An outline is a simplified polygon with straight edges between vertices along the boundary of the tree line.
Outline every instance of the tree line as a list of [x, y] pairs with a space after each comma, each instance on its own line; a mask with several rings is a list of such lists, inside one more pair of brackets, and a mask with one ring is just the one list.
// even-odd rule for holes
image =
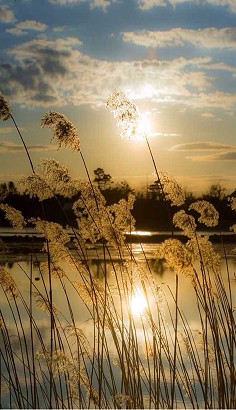
[[[112, 180], [112, 176], [105, 172], [103, 168], [96, 168], [94, 172], [93, 182], [97, 185], [105, 198], [108, 205], [115, 203], [122, 199], [127, 199], [130, 193], [135, 193], [136, 199], [132, 213], [136, 221], [136, 230], [149, 230], [153, 231], [170, 229], [170, 223], [166, 213], [167, 211], [166, 204], [158, 181], [155, 181], [146, 187], [145, 191], [137, 191], [132, 188], [127, 181], [123, 181], [116, 183]], [[233, 221], [234, 215], [229, 205], [229, 196], [236, 196], [236, 190], [227, 196], [227, 190], [221, 184], [217, 183], [210, 186], [208, 191], [204, 194], [200, 196], [194, 196], [192, 192], [186, 193], [185, 209], [187, 210], [190, 204], [196, 200], [206, 200], [212, 203], [218, 211], [220, 216], [217, 230], [228, 230]], [[37, 197], [31, 198], [26, 192], [20, 193], [14, 183], [15, 182], [5, 182], [0, 184], [0, 202], [6, 203], [20, 210], [26, 219], [40, 216], [42, 211], [41, 205]], [[54, 198], [44, 200], [44, 207], [46, 214], [48, 220], [60, 223], [65, 226], [68, 222], [74, 223], [74, 215], [72, 209], [73, 202], [78, 198], [79, 194], [72, 198], [59, 197], [57, 202]], [[0, 209], [0, 226], [8, 226], [3, 213]], [[169, 208], [172, 215], [180, 209], [170, 204]], [[205, 226], [199, 224], [198, 228], [205, 230]]]

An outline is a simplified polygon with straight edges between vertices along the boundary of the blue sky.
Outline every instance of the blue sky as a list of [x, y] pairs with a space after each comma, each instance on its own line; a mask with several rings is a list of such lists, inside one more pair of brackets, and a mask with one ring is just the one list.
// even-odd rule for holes
[[[58, 151], [50, 141], [50, 135], [47, 130], [40, 129], [40, 118], [50, 109], [64, 113], [77, 127], [80, 135], [82, 150], [91, 173], [98, 167], [102, 167], [117, 180], [129, 180], [132, 185], [151, 183], [154, 178], [152, 165], [144, 142], [137, 142], [121, 139], [114, 119], [106, 107], [106, 100], [115, 89], [121, 89], [136, 103], [149, 122], [150, 143], [159, 169], [170, 172], [189, 190], [199, 192], [206, 190], [210, 184], [219, 182], [231, 191], [236, 188], [236, 146], [235, 141], [236, 121], [235, 117], [236, 95], [236, 0], [19, 0], [0, 0], [0, 24], [1, 36], [0, 59], [0, 91], [10, 100], [14, 114], [36, 165], [44, 157], [54, 157], [69, 166], [74, 176], [80, 178], [85, 176], [79, 157], [65, 149]], [[0, 180], [16, 179], [30, 172], [26, 159], [11, 120], [0, 124]]]

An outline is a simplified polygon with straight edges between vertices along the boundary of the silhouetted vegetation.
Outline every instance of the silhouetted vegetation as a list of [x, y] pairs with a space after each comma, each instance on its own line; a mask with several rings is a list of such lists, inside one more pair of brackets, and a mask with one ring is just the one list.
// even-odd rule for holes
[[[215, 207], [203, 197], [198, 200], [191, 194], [187, 195], [175, 179], [167, 173], [159, 173], [146, 134], [145, 138], [157, 179], [144, 193], [136, 193], [136, 201], [128, 182], [115, 184], [110, 174], [106, 174], [102, 168], [96, 168], [93, 183], [80, 148], [80, 140], [76, 128], [62, 113], [48, 111], [41, 120], [41, 126], [51, 129], [59, 147], [65, 146], [80, 154], [88, 179], [81, 181], [70, 177], [69, 169], [53, 159], [43, 159], [36, 169], [6, 99], [0, 93], [0, 120], [12, 119], [25, 150], [32, 173], [21, 182], [25, 189], [21, 196], [10, 182], [3, 184], [0, 208], [15, 229], [20, 229], [31, 239], [27, 252], [28, 264], [17, 259], [14, 273], [0, 263], [1, 308], [0, 313], [0, 408], [23, 408], [159, 408], [236, 408], [235, 372], [236, 331], [235, 310], [235, 272], [231, 250], [225, 248], [225, 235], [217, 235], [221, 242], [220, 251], [214, 248], [210, 236], [196, 230], [203, 224], [204, 229], [222, 229], [223, 224], [234, 219], [228, 210], [236, 211], [236, 197], [227, 198], [224, 189], [219, 184], [212, 186], [206, 194], [213, 200]], [[135, 105], [121, 92], [114, 92], [107, 103], [123, 129], [122, 136], [132, 137], [139, 136], [138, 122], [139, 116]], [[171, 222], [182, 236], [162, 233], [154, 248], [129, 245], [126, 233], [135, 230], [133, 213], [137, 221], [137, 228], [170, 230]], [[27, 224], [31, 224], [40, 234], [40, 247], [35, 247], [34, 235], [28, 235]], [[1, 241], [4, 256], [10, 263], [8, 243]], [[15, 248], [22, 253], [22, 240], [16, 241]], [[236, 234], [236, 223], [230, 229]], [[219, 227], [219, 210], [222, 214]]]
[[[106, 174], [102, 168], [97, 168], [94, 172], [94, 180], [105, 198], [108, 205], [112, 205], [122, 199], [127, 199], [130, 192], [134, 193], [136, 197], [132, 213], [136, 221], [136, 230], [148, 230], [152, 231], [161, 230], [170, 230], [171, 228], [166, 213], [166, 204], [162, 197], [158, 181], [148, 186], [146, 192], [141, 192], [133, 190], [127, 181], [123, 181], [116, 183], [112, 180], [111, 174]], [[199, 200], [203, 199], [212, 203], [220, 215], [219, 222], [216, 230], [228, 230], [234, 218], [234, 213], [230, 207], [228, 197], [235, 196], [235, 192], [226, 196], [226, 189], [218, 183], [210, 186], [208, 191], [201, 196], [196, 197], [191, 193], [186, 194], [186, 198], [185, 205], [186, 209], [195, 200]], [[24, 192], [20, 194], [13, 181], [0, 183], [0, 194], [1, 202], [9, 204], [22, 212], [25, 218], [36, 217], [41, 214], [42, 210], [40, 202], [36, 197], [32, 198]], [[79, 192], [77, 197], [67, 198], [59, 196], [58, 201], [54, 198], [48, 199], [44, 201], [44, 208], [48, 221], [58, 222], [65, 226], [68, 222], [73, 223], [74, 219], [72, 204], [79, 195]], [[9, 225], [0, 209], [0, 225], [5, 227]], [[172, 215], [179, 210], [177, 206], [169, 206]], [[199, 223], [198, 229], [206, 230], [205, 226]]]

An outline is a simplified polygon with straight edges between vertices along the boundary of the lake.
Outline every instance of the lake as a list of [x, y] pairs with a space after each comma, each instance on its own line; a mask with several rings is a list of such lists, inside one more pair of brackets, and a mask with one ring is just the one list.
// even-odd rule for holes
[[[33, 251], [24, 248], [24, 252], [20, 252], [20, 242], [18, 242], [18, 253], [12, 250], [7, 253], [2, 250], [0, 257], [1, 265], [9, 271], [15, 280], [20, 292], [17, 303], [12, 299], [7, 298], [2, 291], [0, 305], [2, 318], [1, 353], [1, 407], [6, 408], [36, 405], [41, 408], [47, 408], [51, 404], [55, 408], [80, 406], [85, 407], [149, 407], [170, 407], [172, 400], [176, 407], [202, 407], [205, 399], [201, 383], [206, 376], [197, 375], [197, 368], [204, 365], [204, 350], [202, 332], [208, 330], [209, 322], [205, 328], [203, 310], [196, 301], [196, 294], [193, 288], [193, 277], [178, 275], [178, 283], [174, 271], [166, 266], [162, 260], [157, 261], [155, 255], [159, 244], [131, 244], [122, 257], [112, 248], [105, 249], [100, 245], [87, 250], [83, 258], [75, 250], [71, 251], [73, 258], [72, 263], [62, 263], [63, 276], [55, 275], [50, 279], [44, 268], [48, 261], [46, 253]], [[227, 263], [224, 257], [224, 251], [221, 244], [214, 245], [215, 250], [221, 255], [221, 266], [222, 278], [227, 289], [229, 280], [231, 287], [233, 307], [235, 303], [235, 285], [236, 259], [235, 244], [226, 244]], [[50, 374], [45, 354], [51, 346], [56, 353], [63, 351], [67, 359], [57, 357], [54, 384], [50, 387]], [[209, 377], [209, 403], [218, 403], [219, 397], [214, 395], [215, 388], [212, 384], [215, 378], [213, 369]], [[176, 296], [178, 300], [178, 318], [177, 329], [178, 337], [177, 354], [174, 349], [175, 344]], [[69, 379], [69, 373], [75, 372], [74, 378], [79, 377], [75, 370], [79, 366], [84, 367], [75, 386]], [[186, 334], [191, 334], [192, 338], [190, 348], [186, 343]], [[194, 357], [188, 350], [194, 346], [199, 354]], [[53, 317], [48, 306], [49, 298], [53, 303]], [[208, 342], [210, 346], [213, 337], [209, 329]], [[154, 349], [158, 349], [160, 363], [155, 356]], [[176, 377], [174, 399], [172, 395], [174, 378]], [[72, 395], [75, 388], [80, 392], [80, 396]], [[98, 318], [95, 306], [102, 316]], [[33, 357], [42, 357], [34, 362]], [[227, 344], [227, 340], [222, 340], [223, 345]], [[173, 360], [177, 370], [173, 370]], [[131, 280], [128, 271], [132, 271]], [[132, 366], [137, 361], [139, 365]]]

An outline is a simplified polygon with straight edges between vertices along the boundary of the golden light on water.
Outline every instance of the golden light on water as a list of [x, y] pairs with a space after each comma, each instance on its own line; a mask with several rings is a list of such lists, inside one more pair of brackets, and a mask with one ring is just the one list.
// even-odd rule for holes
[[147, 308], [147, 302], [146, 298], [144, 294], [140, 289], [136, 289], [132, 294], [130, 300], [130, 310], [132, 314], [137, 316], [143, 314]]
[[148, 231], [134, 230], [136, 231], [126, 232], [126, 234], [134, 235], [143, 236], [151, 236], [152, 234], [152, 232]]

